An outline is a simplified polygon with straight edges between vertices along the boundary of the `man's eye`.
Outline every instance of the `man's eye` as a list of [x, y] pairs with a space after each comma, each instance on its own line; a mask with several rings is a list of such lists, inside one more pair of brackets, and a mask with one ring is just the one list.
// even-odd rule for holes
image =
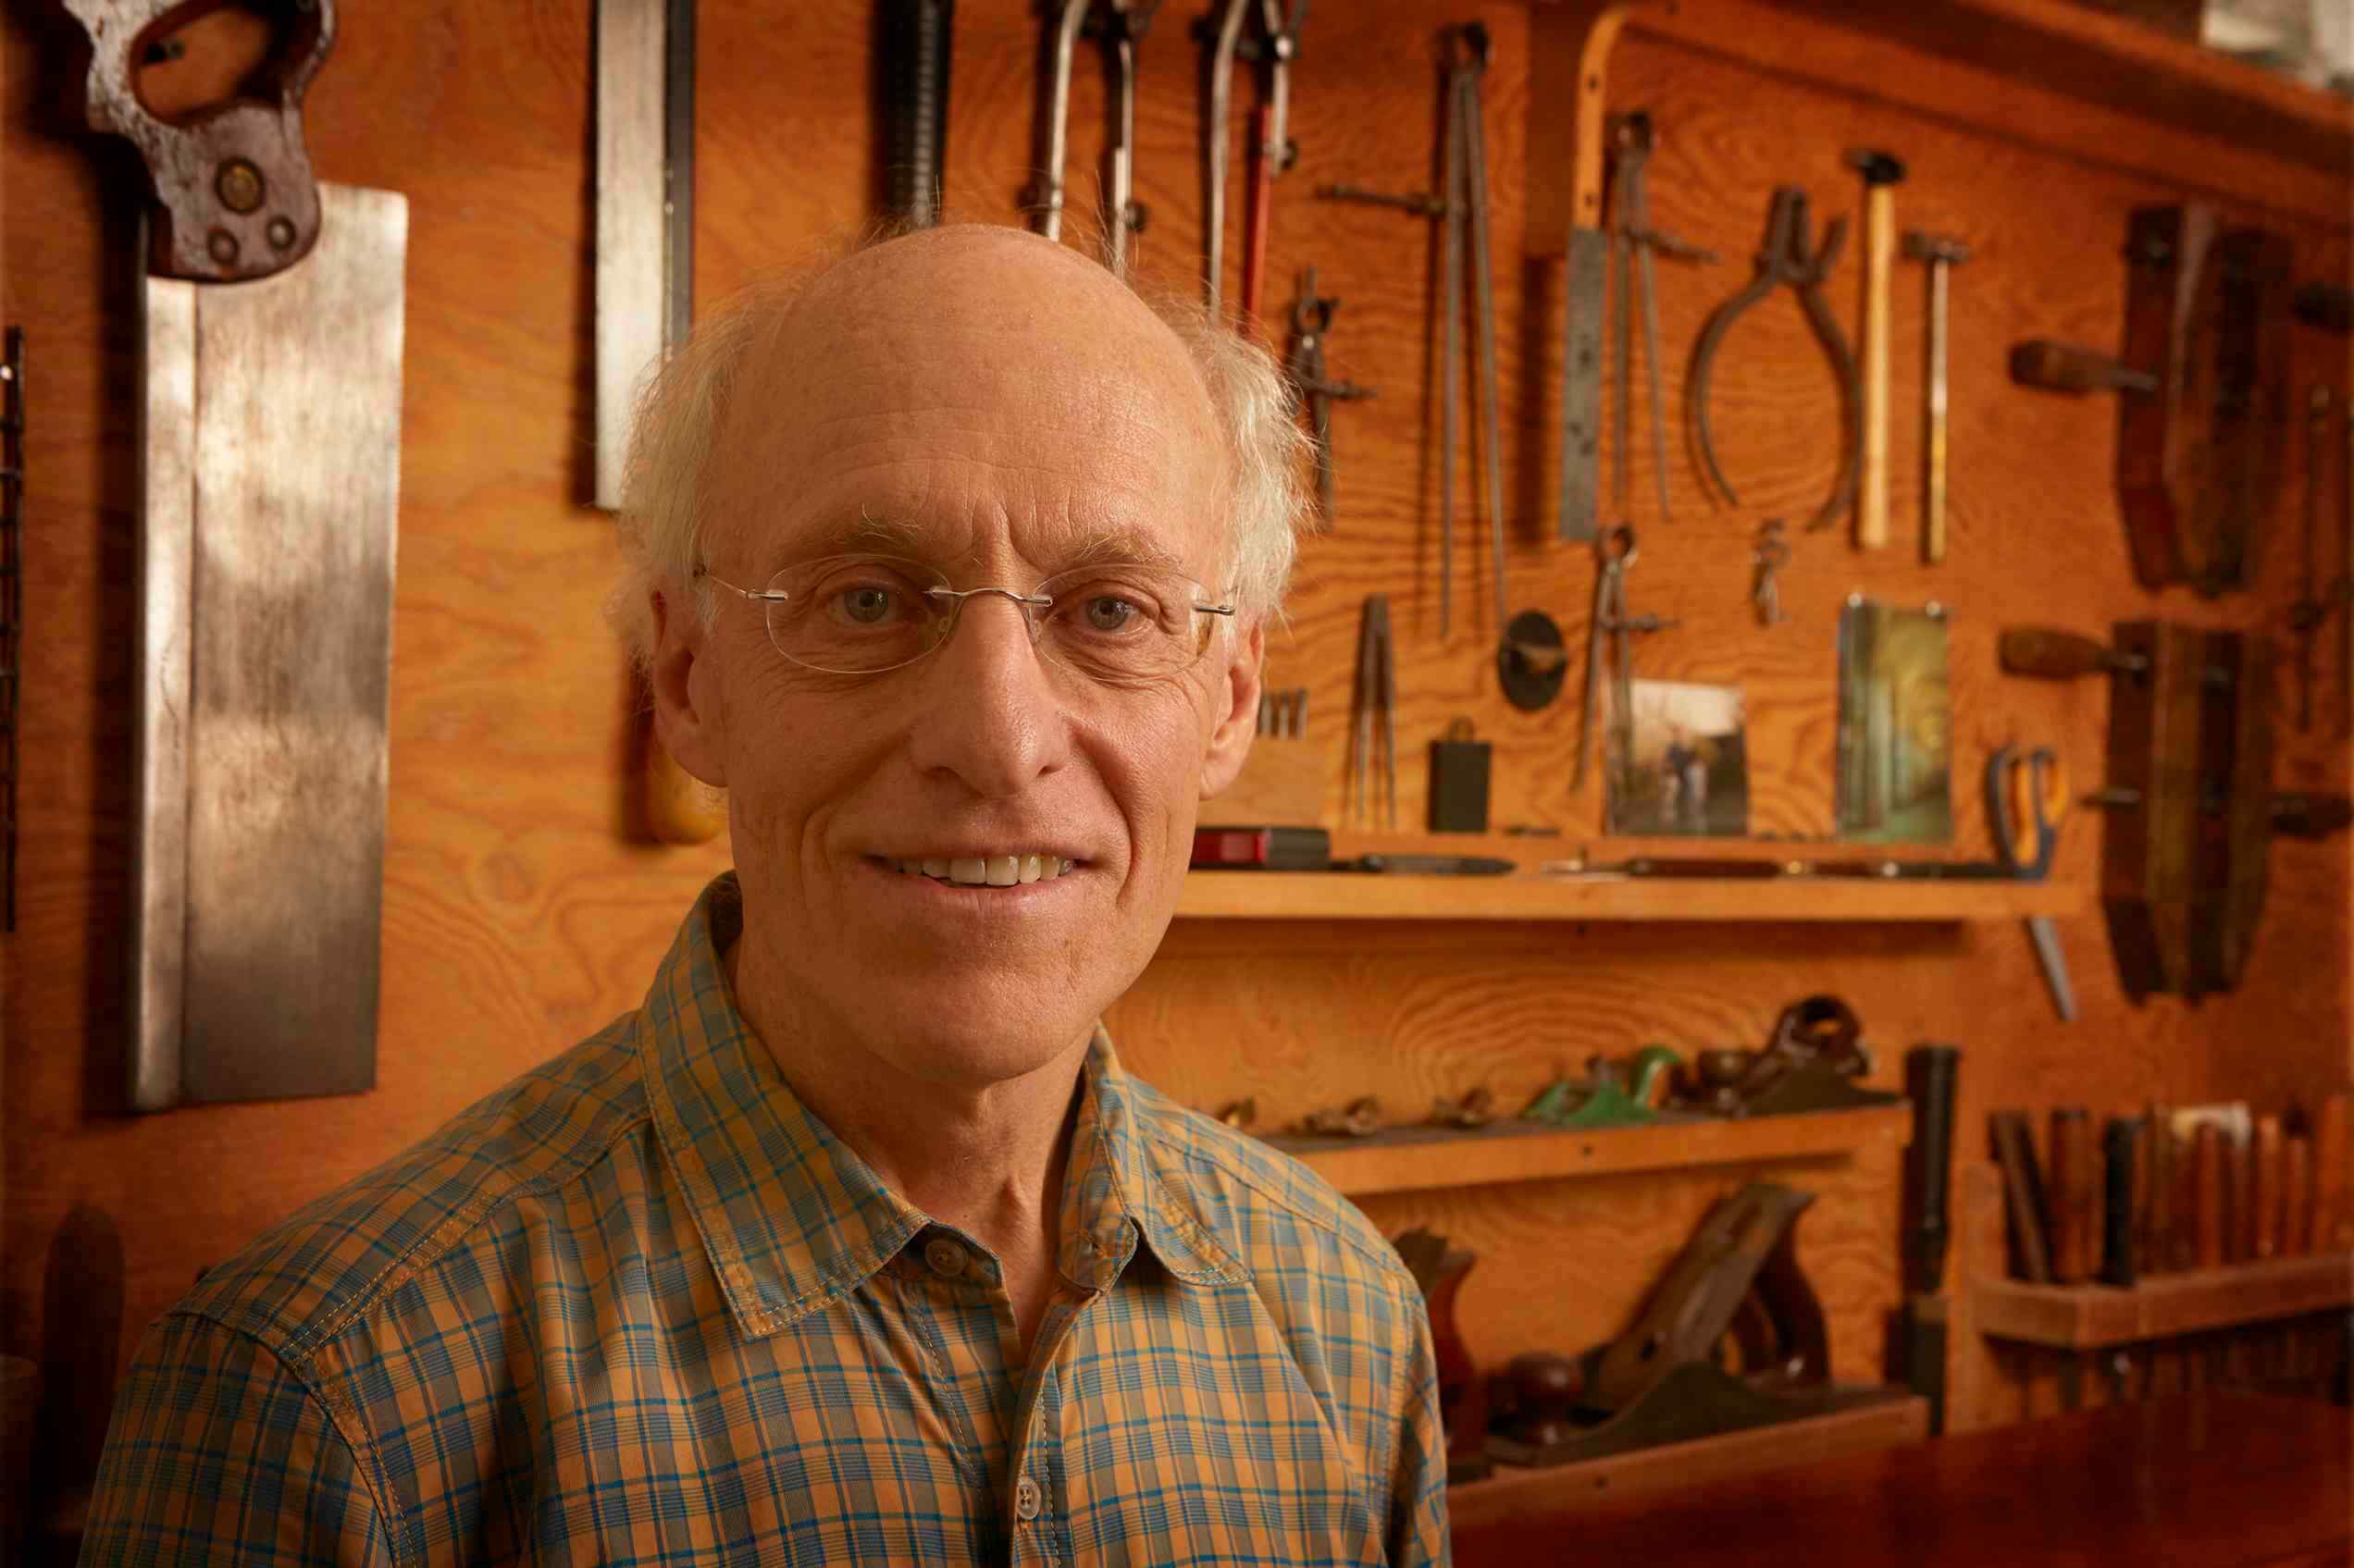
[[845, 618], [858, 624], [873, 625], [886, 623], [893, 613], [896, 599], [893, 590], [880, 586], [865, 585], [842, 590], [837, 597], [838, 605]]
[[1084, 599], [1082, 607], [1083, 623], [1088, 630], [1104, 633], [1116, 633], [1133, 629], [1145, 613], [1141, 607], [1129, 599], [1109, 594], [1096, 594]]

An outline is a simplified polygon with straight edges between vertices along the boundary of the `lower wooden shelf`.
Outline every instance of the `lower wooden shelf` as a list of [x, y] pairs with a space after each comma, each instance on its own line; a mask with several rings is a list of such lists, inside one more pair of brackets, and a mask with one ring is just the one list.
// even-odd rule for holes
[[1602, 1174], [1851, 1154], [1869, 1148], [1902, 1149], [1909, 1142], [1913, 1118], [1908, 1102], [1892, 1105], [1735, 1119], [1691, 1116], [1648, 1125], [1576, 1131], [1513, 1119], [1469, 1131], [1425, 1127], [1392, 1128], [1362, 1139], [1284, 1136], [1268, 1142], [1307, 1164], [1351, 1197]]
[[1854, 1407], [1775, 1425], [1553, 1467], [1498, 1467], [1491, 1476], [1449, 1488], [1449, 1513], [1456, 1531], [1477, 1529], [1507, 1519], [1574, 1510], [1579, 1506], [1660, 1488], [1680, 1489], [1739, 1475], [1815, 1463], [1841, 1454], [1922, 1440], [1928, 1435], [1928, 1403], [1924, 1398], [1889, 1389]]
[[1990, 1337], [2064, 1349], [2085, 1350], [2128, 1344], [2354, 1306], [2354, 1254], [2334, 1253], [2237, 1265], [2223, 1269], [2154, 1277], [2133, 1288], [2038, 1285], [2005, 1279], [1979, 1280], [1973, 1300], [1977, 1331]]

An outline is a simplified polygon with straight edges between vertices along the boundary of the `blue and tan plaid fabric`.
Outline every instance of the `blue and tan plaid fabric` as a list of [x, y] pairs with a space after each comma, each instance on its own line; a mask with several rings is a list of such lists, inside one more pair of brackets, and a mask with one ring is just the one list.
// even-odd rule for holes
[[742, 920], [732, 874], [705, 891], [640, 1009], [465, 1113], [421, 1146], [307, 1209], [211, 1275], [149, 1332], [119, 1394], [85, 1544], [85, 1562], [1430, 1563], [1446, 1559], [1444, 1463], [1429, 1327], [1416, 1285], [1369, 1223], [1305, 1167], [1125, 1077], [1100, 1030], [1089, 1054], [1062, 1201], [1059, 1288], [1024, 1367], [994, 1258], [973, 1240], [907, 1205], [800, 1105], [734, 1008], [717, 959]]

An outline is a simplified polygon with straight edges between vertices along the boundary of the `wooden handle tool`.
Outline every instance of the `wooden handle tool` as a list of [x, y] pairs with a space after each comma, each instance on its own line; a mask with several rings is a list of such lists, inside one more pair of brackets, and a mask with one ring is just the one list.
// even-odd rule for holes
[[2098, 1170], [2088, 1112], [2083, 1107], [2058, 1107], [2050, 1114], [2048, 1154], [2049, 1180], [2045, 1196], [2053, 1281], [2062, 1285], [2081, 1284], [2091, 1275], [2095, 1250]]
[[2200, 1124], [2193, 1132], [2189, 1170], [2190, 1218], [2193, 1266], [2199, 1269], [2220, 1268], [2224, 1261], [2224, 1138], [2220, 1129], [2212, 1124]]
[[2354, 1196], [2349, 1195], [2349, 1140], [2354, 1140], [2354, 1093], [2341, 1090], [2324, 1098], [2315, 1117], [2313, 1128], [2314, 1251], [2341, 1253], [2354, 1250]]
[[2308, 1132], [2288, 1133], [2284, 1140], [2283, 1166], [2285, 1196], [2280, 1253], [2285, 1256], [2304, 1256], [2313, 1253], [2315, 1214], [2311, 1138]]
[[2052, 1279], [2050, 1251], [2045, 1238], [2043, 1184], [2026, 1115], [2016, 1111], [1996, 1111], [1989, 1117], [1991, 1142], [2002, 1173], [2015, 1277], [2032, 1283], [2050, 1283]]
[[1861, 148], [1848, 154], [1849, 164], [1862, 173], [1866, 185], [1865, 243], [1866, 291], [1864, 329], [1863, 397], [1863, 452], [1856, 542], [1863, 549], [1884, 549], [1889, 539], [1889, 323], [1891, 275], [1895, 248], [1893, 186], [1904, 178], [1905, 165], [1888, 152]]
[[2015, 344], [2009, 362], [2012, 379], [2023, 385], [2073, 394], [2109, 391], [2152, 393], [2158, 389], [2155, 377], [2132, 369], [2111, 356], [2087, 349], [2039, 340]]
[[2255, 1122], [2250, 1215], [2246, 1224], [2249, 1241], [2248, 1255], [2256, 1260], [2267, 1259], [2280, 1255], [2286, 1187], [2284, 1133], [2281, 1117], [2275, 1114], [2259, 1115]]
[[2147, 661], [2137, 655], [2123, 652], [2081, 635], [2049, 628], [2012, 627], [2000, 631], [1998, 648], [2000, 666], [2006, 673], [2046, 679], [2074, 679], [2094, 674], [2131, 673], [2147, 667]]

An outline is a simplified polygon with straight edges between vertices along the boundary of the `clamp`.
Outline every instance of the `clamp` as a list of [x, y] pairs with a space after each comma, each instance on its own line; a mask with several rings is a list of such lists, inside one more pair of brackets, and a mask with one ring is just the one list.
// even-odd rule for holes
[[1328, 380], [1324, 343], [1340, 300], [1316, 293], [1316, 269], [1305, 268], [1293, 312], [1293, 341], [1285, 370], [1308, 410], [1314, 443], [1320, 512], [1328, 523], [1333, 515], [1335, 482], [1331, 434], [1331, 408], [1333, 401], [1353, 401], [1375, 396], [1373, 389], [1346, 380]]
[[1696, 345], [1691, 368], [1691, 393], [1687, 404], [1702, 471], [1733, 505], [1741, 502], [1716, 457], [1708, 417], [1709, 379], [1717, 352], [1734, 322], [1780, 285], [1791, 286], [1827, 356], [1840, 389], [1843, 432], [1840, 467], [1829, 498], [1805, 526], [1809, 532], [1828, 527], [1853, 504], [1857, 486], [1862, 430], [1858, 411], [1861, 396], [1858, 364], [1823, 296], [1821, 286], [1835, 263], [1845, 236], [1846, 218], [1834, 219], [1825, 229], [1820, 244], [1810, 249], [1808, 203], [1803, 190], [1783, 186], [1775, 191], [1765, 245], [1756, 257], [1757, 274], [1749, 285], [1721, 304], [1709, 319]]

